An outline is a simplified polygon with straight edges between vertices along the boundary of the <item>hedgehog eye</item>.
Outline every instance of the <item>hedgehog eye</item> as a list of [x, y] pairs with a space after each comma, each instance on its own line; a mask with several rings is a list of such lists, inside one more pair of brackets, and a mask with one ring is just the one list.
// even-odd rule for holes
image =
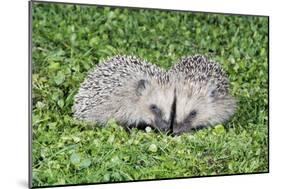
[[151, 106], [150, 104], [150, 109], [153, 113], [157, 114], [161, 114], [161, 110], [154, 104], [152, 104]]
[[197, 112], [198, 111], [195, 110], [191, 111], [189, 115], [191, 118], [195, 118], [197, 114]]
[[156, 105], [154, 104], [153, 103], [150, 107], [151, 110], [154, 111], [158, 109]]
[[212, 90], [210, 94], [210, 97], [215, 97], [216, 95], [216, 90]]

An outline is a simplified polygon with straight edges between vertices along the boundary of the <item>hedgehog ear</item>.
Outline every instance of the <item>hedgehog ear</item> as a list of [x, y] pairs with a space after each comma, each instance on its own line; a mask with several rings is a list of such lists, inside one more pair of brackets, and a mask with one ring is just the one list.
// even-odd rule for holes
[[211, 103], [215, 101], [216, 101], [218, 94], [216, 89], [210, 89], [212, 90], [208, 90], [208, 95], [209, 99], [208, 97], [209, 102], [211, 102]]
[[218, 92], [216, 86], [215, 88], [215, 84], [214, 81], [210, 80], [212, 81], [209, 81], [209, 83], [207, 87], [208, 96], [213, 99], [217, 97], [218, 96]]
[[148, 87], [149, 83], [147, 80], [142, 79], [137, 82], [136, 90], [136, 94], [139, 96], [141, 96], [147, 87]]
[[218, 100], [216, 99], [220, 96], [219, 95], [218, 89], [213, 86], [210, 86], [208, 89], [208, 96], [209, 96], [211, 101], [213, 101]]

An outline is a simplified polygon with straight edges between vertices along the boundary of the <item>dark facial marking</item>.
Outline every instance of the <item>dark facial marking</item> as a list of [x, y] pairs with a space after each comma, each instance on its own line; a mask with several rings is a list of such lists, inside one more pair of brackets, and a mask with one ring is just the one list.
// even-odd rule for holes
[[162, 110], [154, 104], [153, 104], [149, 107], [152, 113], [153, 113], [155, 118], [154, 119], [155, 124], [156, 128], [154, 128], [164, 132], [168, 132], [167, 131], [169, 128], [169, 122], [165, 120], [164, 120], [162, 116], [163, 116]]
[[197, 116], [197, 112], [196, 110], [192, 110], [189, 114], [184, 120], [183, 122], [177, 123], [175, 122], [173, 125], [173, 135], [179, 135], [185, 132], [188, 132], [192, 130], [192, 123], [193, 119]]

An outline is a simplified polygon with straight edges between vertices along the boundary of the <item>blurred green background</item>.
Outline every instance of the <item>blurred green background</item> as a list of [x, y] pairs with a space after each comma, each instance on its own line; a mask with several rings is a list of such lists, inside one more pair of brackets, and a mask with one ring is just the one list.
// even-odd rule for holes
[[[247, 16], [140, 9], [114, 8], [91, 6], [40, 3], [32, 2], [32, 98], [33, 102], [32, 117], [32, 156], [33, 186], [106, 182], [215, 175], [260, 172], [268, 172], [268, 17]], [[130, 132], [126, 131], [111, 120], [105, 128], [95, 127], [77, 121], [72, 118], [71, 108], [74, 96], [90, 68], [94, 67], [100, 60], [117, 54], [125, 54], [134, 55], [167, 69], [182, 56], [201, 54], [207, 55], [220, 63], [229, 76], [231, 92], [237, 100], [238, 108], [232, 119], [227, 123], [177, 137], [173, 137], [151, 131], [141, 131], [134, 129]]]

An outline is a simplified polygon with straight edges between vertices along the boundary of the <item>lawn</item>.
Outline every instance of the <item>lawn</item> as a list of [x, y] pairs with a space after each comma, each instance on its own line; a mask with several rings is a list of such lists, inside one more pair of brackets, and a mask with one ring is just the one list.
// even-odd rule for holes
[[[268, 17], [262, 17], [200, 13], [152, 10], [136, 10], [107, 8], [92, 6], [81, 6], [39, 3], [33, 2], [32, 7], [32, 163], [32, 185], [37, 186], [123, 181], [215, 175], [261, 172], [268, 172], [268, 27]], [[231, 93], [237, 99], [237, 109], [235, 114], [228, 122], [196, 132], [174, 137], [149, 130], [142, 130], [132, 129], [129, 133], [111, 119], [105, 128], [73, 120], [71, 109], [74, 96], [89, 70], [101, 60], [117, 54], [128, 54], [143, 58], [168, 70], [174, 62], [182, 56], [198, 54], [204, 54], [219, 62], [229, 76]]]

